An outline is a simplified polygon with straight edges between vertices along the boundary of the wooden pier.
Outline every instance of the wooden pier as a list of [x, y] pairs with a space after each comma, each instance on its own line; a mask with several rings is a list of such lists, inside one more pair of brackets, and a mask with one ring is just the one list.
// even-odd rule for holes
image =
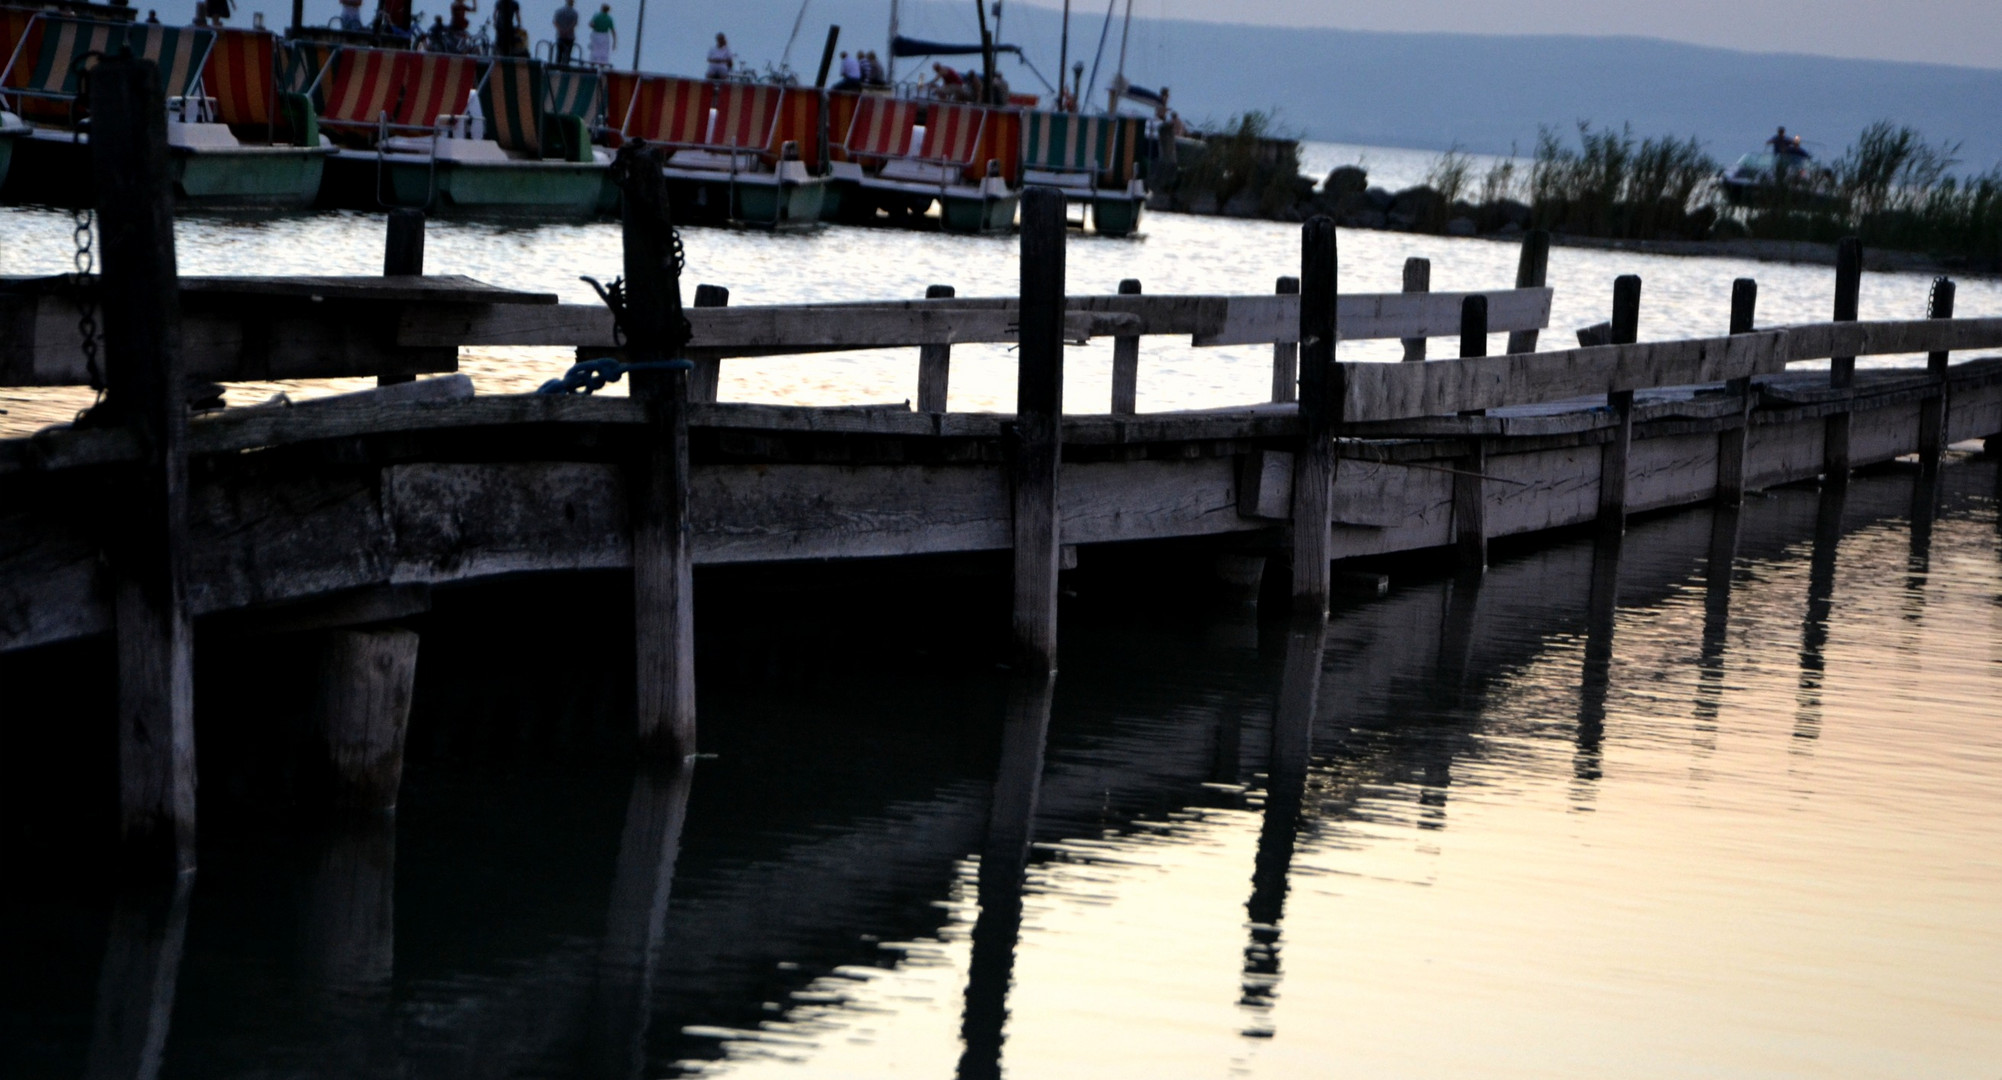
[[[1841, 485], [1850, 470], [1913, 454], [1934, 469], [1946, 444], [2002, 433], [2002, 359], [1953, 359], [1951, 353], [2002, 347], [2002, 318], [1952, 318], [1949, 282], [1922, 319], [1855, 322], [1858, 259], [1839, 268], [1830, 323], [1758, 327], [1752, 283], [1738, 283], [1727, 336], [1635, 342], [1642, 282], [1611, 282], [1608, 324], [1580, 334], [1603, 344], [1483, 356], [1490, 332], [1528, 349], [1548, 326], [1547, 238], [1531, 235], [1515, 285], [1483, 293], [1338, 294], [1336, 232], [1325, 218], [1304, 226], [1297, 279], [1259, 296], [1073, 295], [1065, 288], [1062, 194], [1032, 189], [1024, 200], [1020, 295], [824, 305], [728, 306], [719, 292], [682, 311], [663, 194], [627, 189], [624, 338], [607, 310], [450, 278], [177, 279], [164, 184], [103, 207], [104, 273], [87, 292], [66, 281], [8, 282], [0, 293], [0, 386], [80, 386], [97, 378], [77, 322], [86, 297], [103, 327], [105, 404], [85, 423], [0, 442], [0, 653], [109, 633], [117, 640], [123, 820], [134, 849], [192, 865], [195, 621], [220, 614], [320, 634], [319, 702], [311, 711], [337, 802], [391, 808], [419, 642], [399, 621], [425, 609], [431, 588], [525, 573], [630, 569], [635, 599], [637, 734], [650, 754], [677, 760], [695, 751], [692, 579], [697, 567], [1012, 552], [1014, 641], [1025, 665], [1055, 667], [1061, 571], [1137, 543], [1197, 542], [1244, 565], [1282, 567], [1297, 610], [1324, 613], [1338, 561], [1433, 548], [1478, 573], [1488, 540], [1593, 523], [1617, 537], [1628, 516], [1815, 478]], [[916, 379], [911, 407], [787, 408], [715, 401], [716, 369], [734, 358], [886, 347], [909, 348]], [[1200, 346], [1273, 345], [1272, 400], [1229, 408], [1137, 415], [1133, 383], [1146, 375], [1146, 339], [1174, 335]], [[561, 345], [630, 363], [634, 396], [478, 395], [455, 370], [462, 347]], [[190, 416], [177, 389], [189, 381], [366, 376], [382, 388], [282, 407], [233, 408]], [[1017, 413], [944, 412], [953, 344], [1019, 344]], [[1120, 359], [1105, 414], [1061, 414], [1065, 345], [1110, 336]], [[1404, 363], [1338, 363], [1336, 340], [1460, 338], [1456, 358]], [[1927, 353], [1925, 367], [1857, 370], [1855, 358]], [[104, 116], [125, 64], [106, 60], [92, 84]], [[129, 148], [101, 145], [108, 171]]]

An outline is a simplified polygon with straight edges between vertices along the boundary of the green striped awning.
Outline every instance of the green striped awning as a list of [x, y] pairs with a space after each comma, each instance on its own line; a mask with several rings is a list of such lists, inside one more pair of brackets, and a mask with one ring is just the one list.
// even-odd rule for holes
[[135, 57], [153, 61], [160, 67], [165, 94], [171, 98], [191, 95], [199, 81], [206, 59], [216, 40], [214, 29], [139, 23], [125, 28], [124, 45]]
[[1024, 168], [1068, 172], [1099, 172], [1102, 167], [1103, 143], [1100, 118], [1073, 114], [1028, 111], [1023, 113], [1023, 164]]
[[551, 115], [574, 117], [594, 126], [600, 122], [604, 96], [601, 80], [596, 72], [565, 70], [545, 70], [545, 111]]
[[541, 153], [541, 123], [543, 92], [543, 70], [540, 62], [523, 58], [508, 58], [493, 60], [480, 91], [481, 108], [485, 115], [488, 134], [504, 149], [524, 152], [537, 158]]

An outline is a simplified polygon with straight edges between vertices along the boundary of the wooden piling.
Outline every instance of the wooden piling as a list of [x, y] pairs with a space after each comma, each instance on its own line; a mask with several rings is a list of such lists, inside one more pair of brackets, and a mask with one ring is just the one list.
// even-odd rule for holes
[[[1533, 229], [1524, 234], [1515, 284], [1517, 288], [1540, 288], [1546, 285], [1550, 240], [1549, 231], [1541, 229]], [[1539, 335], [1537, 329], [1511, 331], [1506, 347], [1508, 355], [1536, 352]]]
[[[689, 376], [689, 400], [693, 402], [716, 402], [719, 388], [721, 356], [712, 350], [691, 347], [686, 354], [695, 367]], [[726, 287], [710, 284], [697, 284], [692, 305], [698, 308], [727, 307], [730, 294]]]
[[[1273, 350], [1272, 389], [1270, 400], [1276, 404], [1297, 401], [1298, 348], [1296, 342], [1274, 343]], [[1298, 295], [1300, 288], [1299, 278], [1291, 276], [1281, 276], [1276, 280], [1275, 291], [1276, 295]]]
[[[1632, 438], [1634, 390], [1620, 389], [1608, 393], [1608, 404], [1617, 417], [1618, 425], [1611, 440], [1602, 447], [1599, 501], [1599, 520], [1601, 532], [1616, 535], [1624, 532], [1627, 497], [1628, 468]], [[1642, 281], [1637, 275], [1624, 275], [1616, 279], [1611, 324], [1611, 344], [1636, 344]]]
[[[1838, 244], [1835, 294], [1832, 319], [1837, 322], [1855, 321], [1858, 316], [1862, 262], [1862, 249], [1859, 237], [1845, 237]], [[1823, 467], [1823, 477], [1846, 482], [1850, 467], [1851, 414], [1846, 404], [1825, 419]], [[1830, 362], [1830, 387], [1838, 389], [1853, 388], [1855, 357], [1833, 357]]]
[[[1726, 389], [1736, 400], [1738, 407], [1737, 424], [1718, 433], [1716, 500], [1725, 506], [1739, 506], [1742, 502], [1744, 490], [1745, 458], [1753, 400], [1751, 378], [1730, 379]], [[1750, 333], [1754, 329], [1757, 297], [1757, 282], [1749, 278], [1739, 278], [1733, 283], [1729, 329], [1731, 335]]]
[[1018, 382], [1013, 454], [1013, 619], [1015, 643], [1021, 664], [1029, 671], [1055, 671], [1057, 651], [1057, 589], [1060, 564], [1060, 535], [1057, 506], [1062, 400], [1066, 221], [1064, 196], [1054, 188], [1029, 187], [1021, 202]]
[[[1403, 267], [1402, 291], [1406, 293], [1424, 293], [1430, 291], [1430, 262], [1427, 258], [1409, 257]], [[1401, 339], [1404, 349], [1403, 361], [1422, 361], [1426, 359], [1428, 341], [1423, 337]]]
[[[1115, 415], [1131, 415], [1136, 412], [1137, 378], [1140, 339], [1138, 335], [1118, 335], [1113, 342], [1112, 379], [1110, 412]], [[1118, 286], [1119, 295], [1139, 295], [1143, 291], [1139, 279], [1123, 279]]]
[[1336, 225], [1327, 216], [1315, 216], [1303, 225], [1301, 266], [1299, 410], [1302, 440], [1294, 459], [1292, 603], [1296, 614], [1316, 615], [1327, 611], [1331, 568], [1331, 509], [1335, 464], [1333, 437], [1345, 394], [1343, 374], [1335, 361], [1337, 277]]
[[[1937, 389], [1921, 403], [1918, 446], [1923, 468], [1929, 471], [1936, 470], [1946, 444], [1947, 380], [1950, 353], [1942, 350], [1928, 353], [1928, 372]], [[1951, 319], [1953, 314], [1956, 286], [1951, 278], [1941, 277], [1934, 280], [1928, 303], [1927, 317], [1931, 319]]]
[[[920, 346], [919, 372], [917, 396], [917, 411], [924, 413], [943, 413], [947, 411], [951, 350], [950, 344], [939, 343]], [[943, 284], [932, 284], [926, 290], [926, 299], [947, 299], [957, 295], [954, 286]]]
[[156, 64], [127, 57], [107, 57], [93, 70], [90, 87], [93, 134], [90, 147], [103, 268], [100, 290], [106, 364], [107, 414], [137, 435], [141, 461], [122, 477], [107, 514], [116, 642], [122, 840], [133, 859], [154, 868], [189, 869], [194, 865], [195, 785], [193, 718], [192, 624], [186, 598], [188, 515], [187, 424], [164, 91]]
[[183, 955], [190, 899], [195, 875], [186, 871], [166, 880], [127, 885], [115, 902], [99, 970], [92, 1032], [82, 1074], [88, 1080], [158, 1076], [172, 1019], [176, 984]]
[[[1484, 488], [1486, 440], [1478, 436], [1468, 440], [1468, 452], [1453, 477], [1453, 521], [1459, 567], [1462, 572], [1481, 573], [1487, 566], [1487, 545]], [[1488, 304], [1485, 295], [1472, 295], [1463, 299], [1459, 355], [1462, 359], [1487, 356], [1488, 332]]]
[[[420, 276], [424, 273], [425, 217], [423, 210], [415, 208], [397, 208], [387, 214], [383, 276]], [[414, 381], [414, 374], [378, 374], [377, 386], [389, 386]]]
[[396, 806], [420, 637], [406, 628], [332, 630], [318, 635], [313, 699], [308, 709], [308, 725], [316, 755], [316, 768], [323, 769], [331, 805], [339, 810], [367, 813], [393, 812]]
[[[688, 371], [656, 369], [632, 372], [632, 394], [644, 403], [647, 417], [642, 446], [629, 483], [633, 540], [637, 720], [643, 754], [673, 761], [696, 752], [687, 408], [689, 389]], [[623, 265], [627, 299], [627, 357], [634, 364], [656, 364], [677, 357], [687, 345], [686, 321], [681, 308], [678, 263], [664, 177], [644, 146], [624, 147], [613, 168], [623, 192]]]

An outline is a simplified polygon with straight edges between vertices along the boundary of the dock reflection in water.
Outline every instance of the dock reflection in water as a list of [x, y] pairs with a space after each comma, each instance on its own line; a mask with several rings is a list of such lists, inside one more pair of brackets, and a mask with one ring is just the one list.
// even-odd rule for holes
[[801, 1075], [1122, 1076], [1986, 1075], [2002, 1053], [2002, 537], [1994, 463], [1859, 475], [1844, 489], [1775, 491], [1726, 508], [1635, 521], [1618, 542], [1566, 541], [1497, 557], [1483, 579], [1401, 579], [1388, 597], [1341, 604], [1324, 625], [1089, 613], [1067, 623], [1062, 674], [1052, 683], [902, 664], [808, 688], [721, 684], [705, 689], [703, 761], [638, 777], [592, 733], [623, 716], [617, 693], [589, 688], [553, 707], [528, 665], [464, 650], [426, 656], [404, 801], [393, 823], [273, 836], [246, 825], [219, 833], [188, 889], [79, 903], [12, 889], [0, 1073], [10, 1076]]

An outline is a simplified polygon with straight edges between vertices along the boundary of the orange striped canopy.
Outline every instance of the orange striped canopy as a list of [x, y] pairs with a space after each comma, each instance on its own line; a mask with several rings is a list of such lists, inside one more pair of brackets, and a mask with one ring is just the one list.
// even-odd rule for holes
[[918, 105], [914, 102], [869, 95], [861, 98], [856, 107], [844, 144], [851, 154], [882, 157], [905, 157], [911, 153]]
[[[625, 138], [672, 145], [696, 145], [707, 141], [711, 85], [706, 81], [663, 76], [641, 75], [635, 88], [625, 91], [626, 107], [621, 130]], [[619, 81], [615, 77], [612, 99], [616, 107], [620, 100]]]
[[472, 57], [408, 51], [397, 53], [396, 79], [402, 96], [390, 118], [393, 125], [430, 129], [441, 115], [458, 115], [466, 112], [469, 97], [477, 88], [479, 81], [479, 67]]
[[926, 160], [961, 166], [973, 165], [981, 146], [981, 135], [988, 110], [974, 105], [933, 103], [929, 107], [922, 157]]
[[264, 125], [275, 122], [275, 57], [277, 53], [277, 36], [269, 32], [243, 29], [218, 30], [218, 39], [203, 71], [203, 87], [206, 94], [215, 99], [218, 119], [227, 124]]
[[42, 34], [42, 23], [34, 18], [39, 12], [26, 8], [0, 7], [0, 67], [5, 67], [18, 53], [26, 62], [16, 61], [5, 79], [5, 86], [17, 88], [27, 86], [34, 68], [33, 59], [39, 53]]
[[325, 100], [321, 123], [375, 126], [380, 116], [392, 108], [396, 100], [395, 65], [400, 53], [375, 49], [343, 48], [336, 55], [323, 92]]
[[796, 143], [802, 160], [810, 163], [817, 162], [820, 154], [819, 121], [823, 92], [814, 89], [793, 87], [786, 90], [779, 106], [773, 136], [768, 145], [771, 157], [788, 141]]
[[717, 87], [714, 106], [715, 118], [714, 128], [707, 142], [728, 148], [763, 150], [770, 144], [783, 91], [780, 87], [764, 84], [730, 82]]

